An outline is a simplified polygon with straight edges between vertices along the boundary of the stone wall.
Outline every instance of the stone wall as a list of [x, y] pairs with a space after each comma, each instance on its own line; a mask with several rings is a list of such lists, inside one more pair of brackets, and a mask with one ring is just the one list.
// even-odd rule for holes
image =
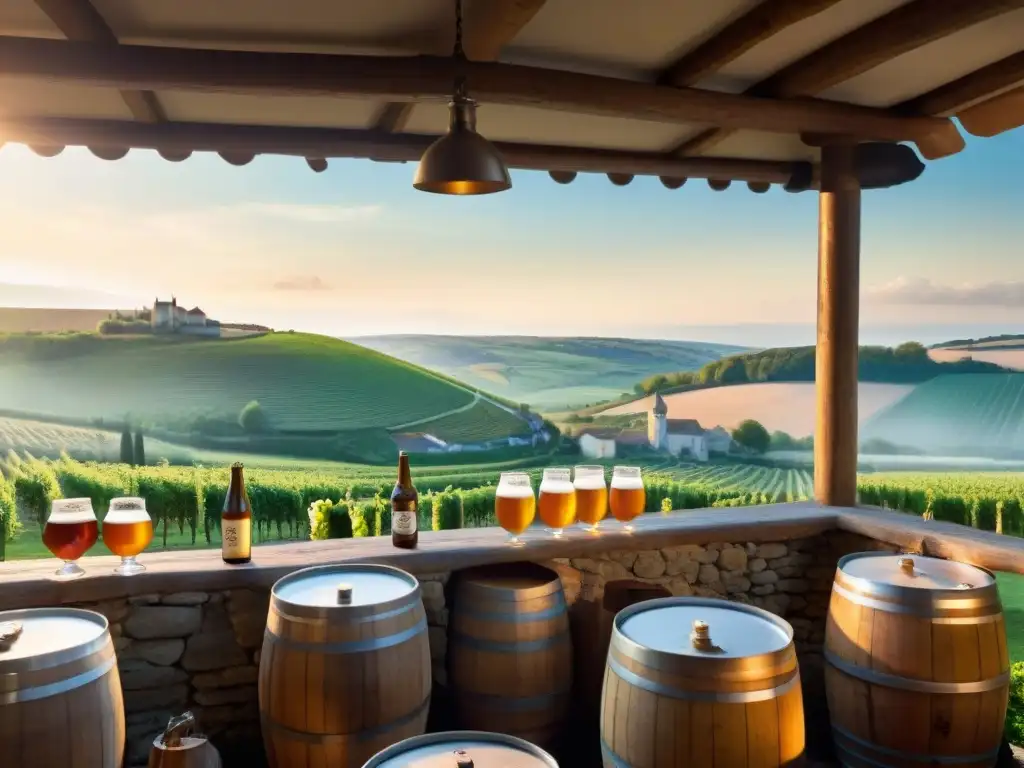
[[[122, 600], [80, 605], [104, 614], [111, 622], [124, 694], [127, 725], [126, 767], [145, 765], [153, 739], [171, 716], [190, 708], [226, 757], [238, 749], [261, 750], [256, 685], [270, 592], [244, 589], [221, 592], [186, 592], [145, 595]], [[814, 538], [775, 543], [712, 543], [639, 551], [613, 551], [590, 558], [574, 558], [546, 563], [561, 575], [571, 614], [580, 614], [601, 603], [607, 583], [624, 579], [662, 586], [672, 594], [716, 597], [756, 605], [786, 618], [794, 628], [807, 697], [820, 696], [820, 656], [830, 589], [837, 559], [845, 553], [878, 548], [875, 541], [837, 531]], [[419, 575], [427, 617], [434, 679], [440, 687], [447, 684], [446, 666], [449, 574]], [[239, 759], [240, 764], [258, 765], [247, 757]]]

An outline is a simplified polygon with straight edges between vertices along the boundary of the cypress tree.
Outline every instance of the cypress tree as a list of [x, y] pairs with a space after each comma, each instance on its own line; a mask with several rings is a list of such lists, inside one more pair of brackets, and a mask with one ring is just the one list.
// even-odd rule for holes
[[144, 442], [144, 438], [141, 430], [137, 430], [134, 437], [134, 465], [139, 466], [146, 466], [146, 459]]
[[134, 465], [134, 449], [131, 432], [126, 425], [122, 431], [120, 447], [120, 462], [125, 464]]

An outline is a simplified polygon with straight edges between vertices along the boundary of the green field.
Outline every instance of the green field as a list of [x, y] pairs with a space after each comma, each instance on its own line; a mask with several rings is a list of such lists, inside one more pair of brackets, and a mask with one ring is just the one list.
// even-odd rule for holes
[[469, 384], [547, 412], [558, 411], [616, 398], [625, 392], [632, 392], [635, 382], [652, 374], [668, 370], [697, 369], [708, 362], [743, 351], [741, 347], [700, 342], [574, 337], [448, 336], [395, 335], [355, 338], [355, 342], [453, 377]]
[[[87, 334], [0, 336], [0, 402], [8, 412], [29, 413], [45, 418], [117, 422], [126, 420], [187, 433], [197, 419], [213, 419], [231, 425], [247, 402], [259, 400], [274, 431], [335, 431], [396, 428], [440, 418], [439, 424], [450, 436], [481, 440], [529, 432], [522, 420], [485, 400], [474, 404], [476, 393], [414, 365], [341, 340], [309, 334], [275, 333], [257, 337], [219, 340], [166, 337], [101, 337]], [[66, 433], [55, 437], [97, 446], [87, 435]], [[7, 444], [32, 450], [33, 443]]]
[[878, 438], [898, 445], [915, 447], [934, 455], [985, 455], [1009, 451], [1024, 451], [1024, 373], [1002, 374], [962, 374], [941, 376], [921, 384], [906, 396], [867, 421], [862, 428], [862, 439]]

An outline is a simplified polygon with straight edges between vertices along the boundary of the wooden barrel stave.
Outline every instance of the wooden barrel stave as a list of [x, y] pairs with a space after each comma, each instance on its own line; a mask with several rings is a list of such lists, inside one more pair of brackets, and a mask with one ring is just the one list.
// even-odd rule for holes
[[[550, 745], [557, 736], [567, 715], [572, 683], [572, 649], [565, 598], [557, 574], [537, 566], [516, 566], [476, 569], [465, 574], [457, 586], [449, 633], [449, 672], [459, 727], [513, 735], [541, 745]], [[499, 586], [483, 587], [475, 580], [496, 578]]]
[[[601, 701], [601, 744], [603, 765], [609, 768], [692, 766], [777, 768], [798, 765], [804, 756], [805, 742], [802, 694], [791, 630], [788, 647], [768, 658], [743, 659], [729, 664], [720, 659], [646, 654], [629, 645], [616, 628], [611, 641]], [[700, 599], [653, 600], [657, 603], [700, 603]]]
[[104, 618], [97, 614], [73, 609], [35, 609], [0, 614], [0, 622], [7, 620], [30, 621], [34, 615], [61, 613], [70, 616], [87, 616], [104, 628], [97, 640], [81, 652], [70, 652], [67, 662], [46, 662], [39, 668], [10, 675], [0, 675], [0, 738], [4, 763], [21, 768], [48, 768], [59, 765], [78, 766], [85, 768], [121, 768], [124, 756], [126, 731], [122, 690], [116, 660], [115, 650]]
[[973, 590], [949, 597], [910, 596], [909, 601], [901, 601], [898, 593], [880, 586], [873, 588], [843, 574], [843, 560], [836, 575], [826, 626], [826, 692], [837, 752], [848, 766], [899, 767], [951, 761], [962, 768], [991, 768], [996, 761], [1001, 740], [1008, 693], [1008, 660], [1004, 621], [995, 590]]
[[425, 732], [431, 692], [430, 656], [425, 613], [418, 588], [396, 606], [371, 607], [365, 611], [349, 609], [310, 616], [272, 601], [260, 664], [259, 700], [264, 740], [271, 765], [280, 768], [296, 766], [359, 766], [388, 745]]

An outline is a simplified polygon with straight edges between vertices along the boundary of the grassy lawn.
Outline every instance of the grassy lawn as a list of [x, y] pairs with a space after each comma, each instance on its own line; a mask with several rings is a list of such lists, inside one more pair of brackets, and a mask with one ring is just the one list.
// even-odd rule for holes
[[1005, 614], [1010, 657], [1012, 661], [1024, 661], [1024, 575], [1000, 573], [997, 578]]

